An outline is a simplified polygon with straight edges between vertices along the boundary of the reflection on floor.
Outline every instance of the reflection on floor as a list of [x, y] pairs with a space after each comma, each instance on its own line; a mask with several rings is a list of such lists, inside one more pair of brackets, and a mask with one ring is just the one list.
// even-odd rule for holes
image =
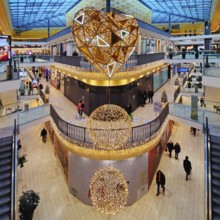
[[[181, 147], [181, 152], [179, 156], [179, 160], [175, 160], [174, 155], [170, 159], [167, 152], [164, 152], [159, 168], [163, 171], [166, 176], [166, 190], [165, 195], [156, 196], [156, 185], [154, 180], [151, 186], [149, 192], [138, 201], [130, 207], [126, 207], [123, 211], [113, 216], [106, 216], [100, 213], [91, 207], [84, 205], [68, 192], [68, 188], [63, 176], [61, 167], [58, 160], [54, 154], [53, 147], [48, 137], [47, 144], [42, 143], [40, 136], [40, 132], [43, 126], [43, 124], [32, 128], [21, 133], [20, 138], [23, 146], [20, 154], [27, 154], [27, 161], [22, 168], [18, 168], [18, 195], [21, 195], [21, 192], [31, 189], [40, 193], [40, 202], [34, 214], [34, 220], [108, 220], [141, 220], [145, 219], [158, 220], [196, 220], [203, 219], [204, 209], [204, 150], [203, 135], [200, 130], [195, 137], [189, 131], [189, 127], [175, 124], [171, 139], [174, 143], [178, 141]], [[185, 181], [185, 174], [183, 168], [183, 160], [187, 154], [192, 164], [192, 174], [189, 181]]]

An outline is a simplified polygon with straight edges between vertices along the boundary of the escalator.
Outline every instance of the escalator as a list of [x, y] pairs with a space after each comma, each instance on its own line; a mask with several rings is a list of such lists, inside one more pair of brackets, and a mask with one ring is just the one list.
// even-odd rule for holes
[[10, 220], [11, 218], [11, 199], [12, 175], [12, 168], [13, 170], [12, 163], [13, 138], [12, 136], [10, 137], [5, 137], [0, 139], [0, 219], [3, 220]]
[[210, 142], [211, 160], [211, 196], [212, 218], [214, 220], [220, 220], [220, 177], [220, 136], [218, 136], [210, 135]]

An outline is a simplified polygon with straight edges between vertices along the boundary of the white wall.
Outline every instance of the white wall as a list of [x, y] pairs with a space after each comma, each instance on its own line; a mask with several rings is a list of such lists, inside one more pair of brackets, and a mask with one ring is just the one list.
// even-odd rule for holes
[[[17, 94], [16, 90], [8, 90], [9, 88], [6, 89], [9, 91], [5, 92], [4, 90], [4, 92], [0, 92], [0, 97], [1, 101], [3, 105], [4, 106], [12, 104], [13, 103], [17, 103]], [[0, 91], [2, 90], [2, 88], [0, 85]], [[7, 106], [9, 107], [11, 106]]]
[[[220, 88], [217, 88], [213, 87], [205, 86], [205, 91], [204, 89], [205, 93], [205, 100], [207, 100], [215, 102], [220, 102]], [[220, 83], [219, 86], [220, 87]]]
[[0, 84], [0, 93], [6, 92], [10, 90], [14, 90], [19, 89], [20, 85], [20, 80], [10, 80], [6, 81], [1, 81]]
[[220, 78], [218, 77], [207, 76], [203, 76], [203, 80], [201, 81], [203, 81], [203, 85], [206, 86], [220, 88]]
[[69, 188], [70, 192], [74, 194], [73, 189], [77, 198], [85, 204], [92, 205], [91, 200], [88, 195], [90, 181], [96, 171], [103, 167], [108, 166], [112, 166], [121, 171], [126, 179], [126, 181], [129, 181], [128, 187], [129, 189], [129, 195], [127, 205], [131, 205], [144, 194], [148, 191], [148, 152], [138, 157], [134, 158], [130, 158], [125, 160], [113, 161], [108, 161], [94, 160], [77, 156], [72, 153], [69, 153]]

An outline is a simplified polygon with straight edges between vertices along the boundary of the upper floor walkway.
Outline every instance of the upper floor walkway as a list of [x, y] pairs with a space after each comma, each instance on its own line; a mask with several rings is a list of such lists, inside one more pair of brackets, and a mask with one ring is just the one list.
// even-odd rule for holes
[[[160, 101], [162, 92], [166, 90], [170, 104], [165, 106], [160, 114], [154, 112], [154, 104], [147, 103], [144, 107], [140, 107], [133, 112], [132, 131], [132, 135], [129, 141], [132, 143], [146, 140], [150, 138], [158, 131], [169, 114], [169, 119], [200, 129], [203, 127], [206, 117], [208, 117], [210, 124], [216, 125], [220, 125], [220, 115], [213, 111], [207, 110], [200, 108], [196, 111], [196, 116], [190, 106], [174, 103], [175, 99], [174, 94], [178, 89], [178, 87], [174, 85], [175, 77], [170, 80], [155, 93], [153, 102]], [[90, 143], [86, 130], [87, 120], [88, 116], [84, 114], [82, 119], [76, 118], [77, 112], [76, 106], [65, 97], [57, 90], [54, 87], [50, 86], [51, 92], [49, 97], [51, 106], [47, 104], [37, 107], [27, 111], [23, 111], [8, 115], [0, 118], [0, 128], [8, 127], [13, 125], [14, 119], [17, 119], [21, 129], [24, 129], [29, 127], [49, 120], [53, 121], [62, 133], [71, 138], [80, 142], [84, 142]], [[42, 79], [41, 83], [46, 84], [45, 80]]]

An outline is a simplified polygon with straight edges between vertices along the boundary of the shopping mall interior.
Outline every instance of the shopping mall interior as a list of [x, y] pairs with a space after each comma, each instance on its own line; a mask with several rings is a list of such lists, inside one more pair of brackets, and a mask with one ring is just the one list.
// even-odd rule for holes
[[59, 0], [0, 0], [0, 220], [88, 220], [186, 220], [220, 220], [220, 43], [220, 0], [212, 0]]

